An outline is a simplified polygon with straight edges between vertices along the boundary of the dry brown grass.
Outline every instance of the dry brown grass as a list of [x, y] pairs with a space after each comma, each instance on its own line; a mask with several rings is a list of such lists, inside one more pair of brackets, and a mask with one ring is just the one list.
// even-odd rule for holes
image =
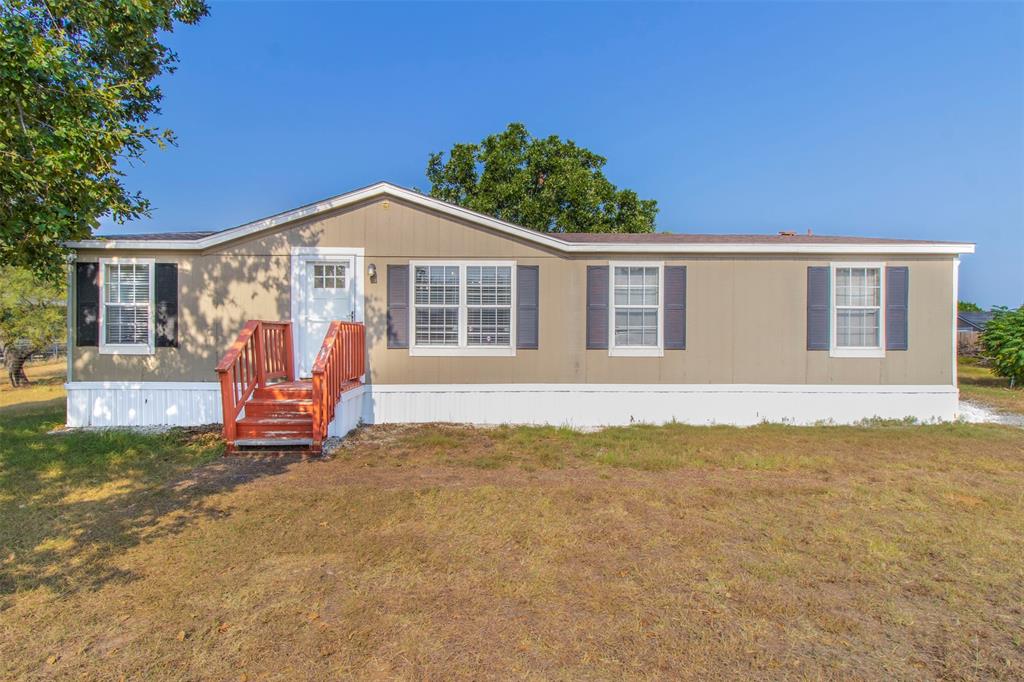
[[19, 409], [29, 409], [39, 407], [41, 403], [53, 403], [64, 399], [65, 393], [63, 386], [66, 372], [66, 360], [61, 360], [26, 364], [25, 371], [32, 385], [15, 388], [11, 386], [7, 378], [6, 368], [0, 365], [0, 407], [19, 406]]
[[584, 435], [551, 428], [477, 429], [437, 425], [363, 428], [328, 461], [215, 459], [220, 447], [204, 433], [45, 435], [59, 412], [0, 413], [0, 678], [145, 679], [528, 678], [1022, 678], [1024, 672], [1024, 431], [996, 426], [759, 427], [755, 428], [632, 427]]
[[990, 369], [977, 363], [973, 358], [960, 358], [958, 371], [960, 393], [962, 398], [977, 402], [1000, 411], [1018, 414], [1024, 414], [1024, 387], [1010, 388], [1008, 379], [996, 376], [991, 373]]

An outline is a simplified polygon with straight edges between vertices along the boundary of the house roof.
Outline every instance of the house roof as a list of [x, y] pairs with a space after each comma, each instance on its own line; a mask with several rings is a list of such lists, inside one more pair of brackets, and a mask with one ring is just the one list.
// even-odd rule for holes
[[610, 234], [575, 233], [543, 233], [510, 223], [385, 182], [373, 185], [225, 230], [125, 235], [119, 235], [65, 243], [71, 249], [97, 249], [202, 250], [237, 239], [280, 227], [285, 224], [376, 198], [389, 197], [408, 202], [501, 233], [564, 252], [585, 253], [615, 252], [620, 253], [810, 253], [833, 254], [958, 254], [974, 252], [974, 244], [966, 243], [816, 235], [706, 235], [678, 233]]
[[636, 234], [618, 233], [557, 233], [558, 238], [571, 243], [616, 244], [734, 244], [738, 243], [763, 244], [955, 244], [951, 242], [938, 242], [934, 241], [821, 235], [779, 234], [706, 234], [682, 233], [640, 233]]
[[979, 331], [984, 331], [987, 324], [995, 315], [993, 312], [982, 311], [984, 312], [958, 312], [958, 326], [962, 328], [970, 328]]

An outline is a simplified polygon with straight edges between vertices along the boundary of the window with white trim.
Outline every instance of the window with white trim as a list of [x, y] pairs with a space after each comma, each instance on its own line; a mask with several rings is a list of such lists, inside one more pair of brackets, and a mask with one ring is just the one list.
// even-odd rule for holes
[[514, 355], [514, 263], [474, 262], [458, 263], [412, 263], [412, 353], [426, 355], [464, 354], [469, 355]]
[[639, 263], [635, 264], [616, 264], [611, 266], [611, 351], [623, 354], [656, 354], [662, 351], [662, 264]]
[[833, 351], [839, 354], [850, 354], [877, 355], [883, 353], [884, 333], [884, 289], [881, 264], [833, 264], [833, 292], [832, 305]]
[[101, 277], [102, 281], [101, 332], [100, 352], [121, 353], [152, 353], [153, 346], [153, 262], [149, 260], [102, 261]]

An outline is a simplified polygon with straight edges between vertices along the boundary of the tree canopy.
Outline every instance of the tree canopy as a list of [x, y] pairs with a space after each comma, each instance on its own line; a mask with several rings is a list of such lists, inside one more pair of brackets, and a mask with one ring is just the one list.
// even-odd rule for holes
[[0, 289], [0, 347], [4, 352], [10, 380], [13, 385], [26, 381], [22, 367], [27, 358], [62, 340], [66, 332], [65, 303], [66, 294], [64, 280], [42, 279], [23, 268], [0, 266], [0, 281], [3, 285]]
[[975, 303], [962, 300], [958, 302], [958, 312], [983, 312], [983, 309]]
[[177, 55], [160, 42], [160, 33], [173, 30], [176, 22], [194, 24], [208, 13], [204, 0], [5, 0], [0, 5], [0, 259], [0, 264], [23, 265], [49, 277], [59, 277], [63, 241], [88, 238], [106, 213], [119, 222], [149, 214], [149, 202], [123, 185], [119, 162], [140, 159], [148, 146], [174, 143], [174, 132], [149, 125], [148, 119], [159, 111], [161, 92], [153, 79], [174, 70]]
[[480, 143], [457, 143], [447, 152], [431, 153], [425, 174], [431, 183], [430, 196], [542, 232], [605, 232], [641, 233], [654, 231], [657, 206], [656, 200], [642, 199], [632, 190], [617, 188], [602, 172], [607, 159], [587, 149], [553, 135], [542, 139], [533, 137], [522, 123], [511, 123], [504, 131], [487, 136]]

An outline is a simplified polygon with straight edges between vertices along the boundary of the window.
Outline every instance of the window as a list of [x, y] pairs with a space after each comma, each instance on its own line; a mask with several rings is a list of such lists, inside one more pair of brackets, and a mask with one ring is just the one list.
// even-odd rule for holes
[[313, 285], [315, 290], [334, 289], [344, 289], [346, 285], [346, 264], [325, 263], [327, 264], [314, 264]]
[[611, 264], [612, 315], [610, 355], [661, 355], [663, 351], [662, 322], [662, 264], [637, 263], [633, 264]]
[[153, 353], [153, 264], [151, 260], [129, 259], [125, 260], [103, 260], [101, 272], [102, 302], [100, 314], [101, 341], [100, 352], [146, 354]]
[[509, 346], [511, 342], [511, 266], [467, 266], [467, 343], [472, 346]]
[[413, 319], [413, 342], [410, 353], [416, 355], [514, 355], [513, 311], [514, 263], [466, 262], [462, 263], [414, 263], [412, 283]]
[[460, 268], [456, 266], [439, 266], [416, 266], [414, 279], [416, 312], [415, 319], [415, 341], [417, 345], [459, 346], [459, 338]]
[[884, 355], [884, 317], [882, 313], [884, 304], [884, 290], [881, 264], [834, 264], [832, 270], [833, 291], [832, 306], [832, 354], [838, 356], [868, 357]]

